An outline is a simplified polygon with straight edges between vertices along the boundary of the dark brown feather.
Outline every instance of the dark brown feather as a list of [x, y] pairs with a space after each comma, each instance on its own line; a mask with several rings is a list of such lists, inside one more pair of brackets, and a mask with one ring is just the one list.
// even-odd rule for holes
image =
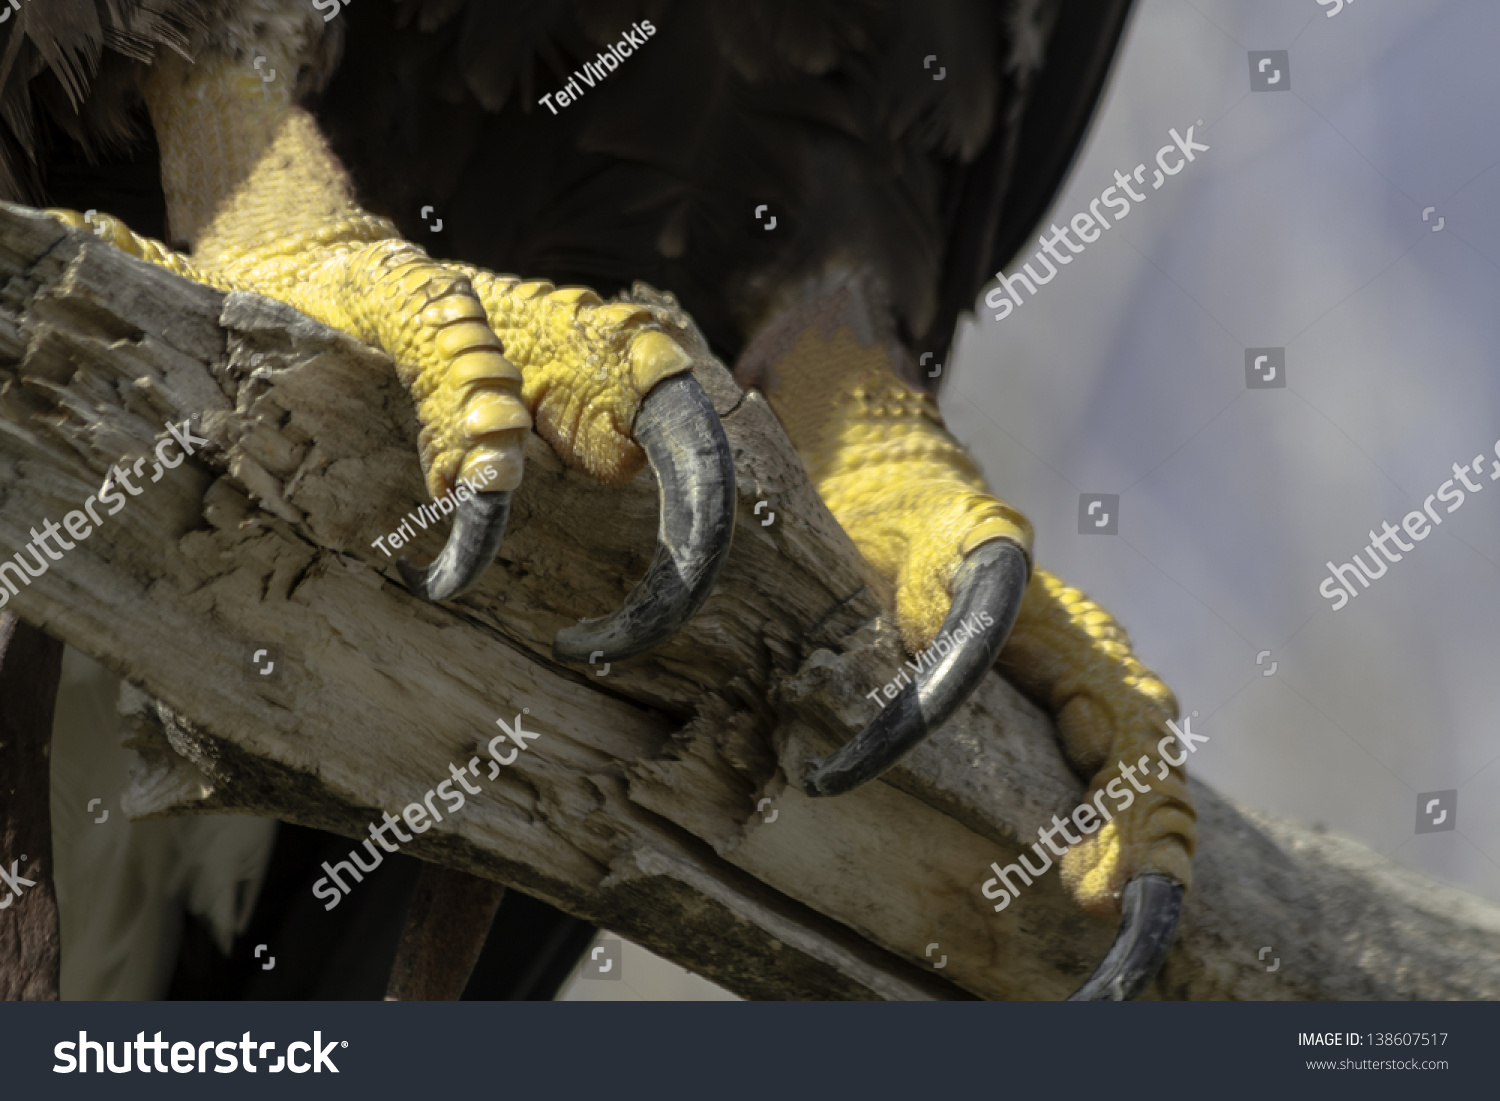
[[[1035, 228], [1080, 146], [1129, 8], [1129, 0], [613, 0], [401, 0], [397, 5], [350, 4], [337, 16], [348, 35], [341, 68], [321, 100], [320, 116], [368, 201], [434, 253], [610, 292], [641, 278], [675, 292], [726, 358], [734, 358], [773, 288], [838, 262], [870, 271], [888, 288], [896, 331], [912, 350], [945, 353], [958, 317]], [[0, 195], [43, 200], [37, 110], [92, 158], [138, 137], [143, 115], [134, 105], [138, 66], [164, 48], [184, 50], [226, 0], [33, 0], [8, 24], [0, 64]], [[659, 32], [575, 103], [554, 115], [536, 101], [643, 18]], [[445, 220], [441, 236], [429, 235], [417, 212], [430, 204]], [[762, 203], [779, 219], [768, 233], [753, 218]]]
[[119, 149], [140, 136], [140, 119], [132, 116], [140, 67], [164, 48], [185, 52], [194, 36], [202, 32], [221, 0], [30, 0], [4, 24], [4, 46], [0, 53], [0, 197], [14, 201], [43, 202], [43, 188], [37, 160], [47, 152], [38, 148], [37, 110], [92, 156]]
[[[408, 232], [437, 251], [500, 269], [615, 290], [639, 277], [676, 292], [723, 356], [734, 358], [768, 289], [840, 259], [876, 273], [889, 289], [897, 331], [912, 349], [945, 353], [956, 322], [1045, 211], [1083, 137], [1130, 0], [711, 0], [707, 3], [629, 0], [548, 0], [542, 4], [404, 0], [399, 29], [380, 10], [352, 8], [345, 64], [323, 103], [322, 117], [364, 189]], [[556, 116], [536, 101], [644, 17], [659, 29], [639, 52]], [[426, 204], [444, 212], [442, 237], [428, 235], [415, 214]], [[772, 234], [757, 227], [752, 212], [764, 202], [779, 218]]]

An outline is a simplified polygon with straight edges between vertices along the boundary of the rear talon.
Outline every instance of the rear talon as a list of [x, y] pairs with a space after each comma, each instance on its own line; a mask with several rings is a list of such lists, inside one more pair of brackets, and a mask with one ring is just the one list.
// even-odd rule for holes
[[1172, 945], [1182, 906], [1184, 891], [1182, 886], [1164, 875], [1149, 873], [1132, 878], [1123, 892], [1121, 921], [1115, 940], [1105, 958], [1091, 977], [1065, 1000], [1072, 1001], [1121, 1001], [1133, 999], [1155, 977]]
[[919, 674], [915, 683], [906, 685], [862, 732], [826, 760], [812, 762], [802, 784], [809, 796], [840, 795], [878, 776], [942, 725], [969, 695], [993, 665], [1010, 632], [1026, 589], [1030, 570], [1029, 556], [1017, 543], [1002, 539], [983, 543], [966, 557], [954, 579], [952, 604], [937, 639], [961, 637], [943, 657]]

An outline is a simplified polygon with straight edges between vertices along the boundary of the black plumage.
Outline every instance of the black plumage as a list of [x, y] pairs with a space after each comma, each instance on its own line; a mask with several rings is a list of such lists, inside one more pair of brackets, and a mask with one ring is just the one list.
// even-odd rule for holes
[[[836, 259], [877, 275], [889, 291], [896, 332], [912, 350], [944, 355], [956, 322], [1041, 217], [1080, 144], [1124, 23], [1128, 0], [949, 0], [903, 4], [878, 0], [547, 3], [527, 6], [404, 0], [397, 18], [351, 19], [344, 65], [320, 106], [324, 124], [367, 198], [433, 250], [508, 271], [591, 285], [606, 295], [638, 278], [674, 292], [731, 364], [777, 288]], [[536, 101], [642, 18], [660, 32], [607, 78], [555, 115]], [[416, 215], [430, 204], [446, 219], [442, 237], [428, 233]], [[779, 222], [769, 233], [753, 216], [762, 203]]]
[[[726, 360], [732, 362], [779, 287], [837, 261], [877, 276], [888, 292], [895, 330], [911, 350], [944, 356], [958, 317], [1025, 240], [1055, 193], [1086, 130], [1128, 13], [1129, 0], [549, 0], [525, 4], [475, 0], [400, 0], [394, 5], [351, 4], [339, 11], [329, 30], [345, 36], [342, 62], [315, 110], [367, 203], [436, 255], [611, 293], [640, 278], [676, 294]], [[9, 23], [0, 70], [0, 192], [7, 197], [108, 210], [149, 234], [160, 224], [159, 197], [152, 194], [149, 124], [131, 89], [155, 49], [187, 51], [232, 0], [29, 0]], [[657, 32], [632, 56], [556, 115], [536, 102], [642, 19]], [[430, 233], [418, 213], [430, 205], [445, 222], [442, 234]]]

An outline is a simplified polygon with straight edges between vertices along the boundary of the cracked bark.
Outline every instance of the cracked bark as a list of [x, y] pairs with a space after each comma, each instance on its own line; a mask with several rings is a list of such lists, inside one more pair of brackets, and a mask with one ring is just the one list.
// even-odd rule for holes
[[[500, 558], [474, 593], [442, 607], [412, 599], [373, 542], [424, 500], [412, 410], [386, 358], [269, 300], [194, 286], [21, 208], [0, 206], [0, 555], [20, 551], [32, 526], [82, 506], [112, 467], [149, 455], [168, 423], [190, 418], [210, 446], [152, 483], [8, 604], [26, 620], [96, 658], [137, 686], [125, 694], [140, 765], [124, 809], [134, 817], [250, 811], [362, 838], [367, 824], [420, 799], [524, 708], [539, 739], [454, 816], [404, 846], [415, 856], [512, 886], [628, 937], [747, 997], [940, 999], [1064, 997], [1100, 960], [1114, 931], [1079, 914], [1050, 873], [998, 915], [979, 891], [991, 861], [1010, 863], [1053, 813], [1068, 814], [1082, 791], [1054, 743], [1049, 721], [995, 673], [941, 732], [878, 782], [838, 799], [809, 801], [786, 778], [856, 733], [875, 708], [864, 694], [889, 680], [902, 657], [851, 544], [823, 507], [764, 400], [740, 392], [699, 341], [697, 373], [722, 415], [738, 464], [740, 526], [717, 592], [677, 638], [602, 675], [555, 665], [548, 655], [557, 628], [616, 606], [654, 551], [656, 492], [649, 473], [614, 491], [567, 470], [535, 436]], [[1250, 813], [1194, 781], [1201, 822], [1197, 877], [1171, 958], [1148, 996], [1208, 998], [1479, 998], [1500, 996], [1500, 908], [1417, 876], [1350, 842]], [[266, 644], [283, 648], [283, 680], [251, 679], [248, 655]], [[445, 529], [422, 532], [410, 553], [422, 560], [438, 551]], [[1269, 974], [1256, 953], [1270, 943], [1283, 963]], [[766, 528], [752, 510], [768, 499], [777, 519]], [[949, 961], [937, 971], [924, 953], [933, 941]]]

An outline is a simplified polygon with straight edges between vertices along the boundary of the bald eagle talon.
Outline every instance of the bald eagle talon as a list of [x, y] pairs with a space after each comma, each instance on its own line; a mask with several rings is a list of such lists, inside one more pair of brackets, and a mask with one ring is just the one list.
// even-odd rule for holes
[[1121, 921], [1110, 951], [1091, 977], [1069, 997], [1068, 1001], [1121, 1001], [1134, 999], [1156, 975], [1172, 945], [1182, 906], [1184, 891], [1182, 886], [1164, 875], [1151, 873], [1133, 877], [1123, 892]]
[[457, 502], [453, 525], [443, 550], [431, 564], [420, 568], [406, 558], [397, 560], [397, 568], [408, 588], [422, 599], [435, 602], [451, 599], [467, 591], [477, 584], [493, 560], [503, 537], [510, 509], [511, 491], [477, 493]]
[[648, 650], [675, 634], [698, 610], [709, 595], [726, 560], [732, 540], [735, 515], [735, 469], [727, 438], [709, 399], [689, 372], [671, 376], [655, 384], [641, 402], [632, 430], [656, 476], [659, 490], [658, 547], [652, 563], [618, 610], [605, 617], [583, 621], [556, 634], [553, 656], [559, 661], [587, 662], [602, 651], [601, 661], [619, 661]]
[[804, 777], [804, 789], [810, 796], [839, 795], [879, 776], [946, 721], [969, 696], [994, 663], [1009, 634], [1026, 589], [1030, 568], [1028, 554], [1012, 541], [1001, 539], [984, 543], [967, 555], [954, 578], [952, 603], [939, 638], [963, 631], [967, 636], [917, 676], [916, 683], [907, 685], [860, 734], [826, 760], [814, 761]]

